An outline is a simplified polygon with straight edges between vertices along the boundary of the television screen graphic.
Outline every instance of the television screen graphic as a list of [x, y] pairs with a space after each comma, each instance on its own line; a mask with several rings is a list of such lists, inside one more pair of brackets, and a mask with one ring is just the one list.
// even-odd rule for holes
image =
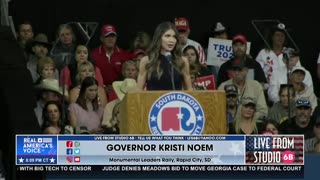
[[58, 172], [62, 175], [66, 175], [71, 172], [76, 173], [86, 176], [88, 172], [94, 172], [95, 175], [103, 177], [107, 171], [114, 178], [119, 177], [130, 176], [130, 172], [134, 171], [142, 177], [147, 177], [151, 175], [163, 176], [163, 172], [171, 172], [168, 175], [183, 177], [191, 177], [198, 175], [205, 177], [219, 178], [228, 176], [230, 178], [238, 177], [247, 178], [251, 176], [264, 177], [280, 177], [291, 178], [303, 177], [304, 167], [304, 136], [296, 135], [283, 136], [279, 135], [254, 135], [256, 136], [234, 135], [170, 136], [142, 135], [70, 135], [46, 136], [32, 135], [16, 135], [16, 163], [18, 171], [46, 171], [47, 173]]

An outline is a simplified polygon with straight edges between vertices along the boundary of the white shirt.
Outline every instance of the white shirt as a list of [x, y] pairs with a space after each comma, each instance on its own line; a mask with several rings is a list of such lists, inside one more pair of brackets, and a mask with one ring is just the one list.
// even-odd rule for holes
[[[284, 62], [283, 61], [283, 54], [276, 55], [272, 50], [264, 49], [262, 49], [257, 56], [256, 59], [260, 64], [265, 74], [268, 81], [269, 82], [272, 75], [274, 71], [278, 68], [284, 67], [286, 66]], [[297, 65], [301, 66], [300, 60], [298, 63], [297, 61]]]
[[[286, 84], [288, 83], [287, 78], [287, 70], [286, 66], [282, 66], [274, 71], [270, 79], [269, 85], [270, 83], [270, 85], [268, 89], [268, 99], [275, 103], [275, 102], [280, 101], [278, 93], [279, 95], [280, 85], [282, 84]], [[311, 75], [309, 71], [305, 69], [306, 75], [305, 73], [305, 77], [303, 81], [308, 87], [310, 89], [313, 91], [313, 83]]]
[[201, 64], [206, 64], [206, 61], [204, 49], [202, 47], [199, 43], [190, 39], [187, 39], [187, 43], [186, 44], [183, 48], [182, 51], [186, 46], [190, 45], [193, 46], [197, 49], [199, 56], [199, 60]]

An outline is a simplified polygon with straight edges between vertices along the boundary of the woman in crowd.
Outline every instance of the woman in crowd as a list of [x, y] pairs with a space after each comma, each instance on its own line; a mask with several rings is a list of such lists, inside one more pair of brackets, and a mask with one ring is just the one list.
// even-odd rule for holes
[[264, 131], [267, 131], [272, 133], [273, 134], [279, 134], [279, 126], [280, 126], [279, 122], [278, 122], [274, 120], [267, 120], [265, 123]]
[[43, 117], [43, 121], [42, 130], [44, 134], [61, 134], [63, 130], [62, 121], [61, 123], [62, 117], [62, 108], [58, 101], [48, 101], [45, 105], [43, 109], [43, 114], [42, 112]]
[[[69, 65], [63, 68], [60, 74], [60, 84], [65, 84], [65, 86], [68, 90], [75, 86], [79, 85], [78, 84], [76, 77], [78, 73], [79, 65], [80, 64], [86, 62], [92, 62], [92, 61], [89, 55], [89, 51], [87, 47], [84, 45], [77, 45], [75, 53], [74, 58], [70, 63]], [[103, 87], [103, 81], [101, 73], [99, 68], [95, 66], [95, 76], [99, 84], [99, 86]]]
[[[85, 62], [79, 64], [78, 67], [78, 71], [76, 77], [75, 76], [76, 82], [76, 86], [70, 90], [70, 96], [69, 103], [74, 103], [77, 101], [81, 87], [81, 84], [83, 80], [87, 77], [94, 77], [95, 79], [95, 67], [89, 61], [85, 61]], [[98, 103], [103, 107], [106, 105], [107, 101], [106, 93], [105, 92], [103, 87], [99, 85], [98, 86]]]
[[288, 119], [289, 111], [290, 108], [290, 118], [295, 116], [295, 93], [294, 89], [292, 85], [285, 84], [281, 84], [280, 87], [279, 93], [280, 101], [277, 102], [270, 108], [268, 116], [269, 119], [272, 119], [280, 123]]
[[207, 76], [212, 75], [211, 71], [207, 67], [205, 64], [200, 64], [199, 58], [199, 54], [197, 52], [196, 48], [193, 46], [189, 45], [185, 47], [183, 51], [184, 56], [188, 59], [190, 66], [192, 65], [195, 66], [195, 67], [198, 72], [198, 77]]
[[58, 28], [56, 36], [56, 41], [50, 53], [50, 56], [54, 59], [56, 64], [56, 68], [60, 71], [67, 65], [69, 65], [70, 62], [74, 55], [75, 50], [76, 46], [76, 37], [74, 33], [73, 29], [70, 24], [60, 24]]
[[242, 104], [243, 105], [239, 106], [239, 111], [238, 111], [234, 122], [229, 123], [229, 134], [248, 134], [246, 135], [253, 134], [261, 134], [264, 128], [264, 124], [262, 122], [258, 121], [256, 117], [254, 117], [254, 116], [256, 109], [256, 103], [254, 99], [250, 97], [243, 97], [242, 100]]
[[93, 77], [86, 77], [82, 82], [80, 90], [79, 96], [76, 102], [69, 105], [69, 121], [71, 126], [75, 129], [78, 127], [86, 127], [90, 133], [91, 134], [100, 134], [104, 131], [101, 125], [101, 122], [103, 114], [103, 107], [99, 105], [98, 94], [98, 84], [97, 80]]
[[129, 78], [137, 80], [138, 72], [139, 70], [136, 62], [134, 61], [130, 60], [125, 62], [124, 63], [122, 67], [122, 75], [121, 79], [124, 79]]

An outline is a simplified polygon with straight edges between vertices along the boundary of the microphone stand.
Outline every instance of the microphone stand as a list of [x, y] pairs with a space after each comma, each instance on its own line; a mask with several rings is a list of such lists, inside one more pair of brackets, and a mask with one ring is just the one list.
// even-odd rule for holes
[[[66, 122], [65, 117], [65, 74], [63, 70], [62, 73], [62, 106], [61, 104], [62, 110], [61, 123], [64, 127]], [[65, 54], [63, 57], [63, 68], [66, 67], [66, 60], [67, 56]]]
[[173, 90], [175, 91], [174, 77], [174, 67], [172, 63], [172, 61], [170, 61], [171, 69], [171, 81]]
[[289, 55], [287, 54], [283, 54], [283, 57], [286, 56], [285, 58], [287, 59], [286, 63], [287, 69], [287, 85], [288, 101], [288, 120], [290, 120], [291, 113], [290, 110], [291, 112], [291, 108], [290, 105], [291, 107], [290, 94], [290, 87], [289, 89], [290, 85], [290, 75], [291, 71], [289, 67]]

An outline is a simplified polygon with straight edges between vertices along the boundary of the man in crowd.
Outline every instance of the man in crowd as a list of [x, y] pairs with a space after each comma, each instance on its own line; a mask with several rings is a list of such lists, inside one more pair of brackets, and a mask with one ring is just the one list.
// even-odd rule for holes
[[188, 38], [190, 34], [190, 30], [189, 21], [184, 17], [180, 17], [175, 19], [175, 26], [179, 33], [179, 38], [180, 42], [183, 47], [183, 50], [186, 46], [190, 45], [194, 46], [196, 48], [199, 55], [199, 60], [201, 64], [206, 64], [206, 60], [204, 51], [201, 45], [197, 42]]

